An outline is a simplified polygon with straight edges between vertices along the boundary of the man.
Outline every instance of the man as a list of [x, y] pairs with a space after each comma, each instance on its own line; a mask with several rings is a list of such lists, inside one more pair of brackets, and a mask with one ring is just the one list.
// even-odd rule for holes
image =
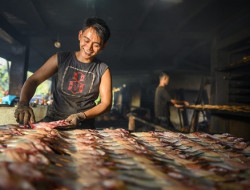
[[[53, 102], [51, 106], [49, 106], [47, 114], [43, 121], [50, 122], [48, 121], [65, 120], [71, 124], [81, 128], [94, 128], [94, 118], [99, 115], [111, 109], [112, 97], [112, 93], [111, 74], [108, 66], [103, 62], [96, 58], [96, 55], [105, 48], [107, 42], [110, 36], [110, 30], [104, 21], [99, 18], [88, 18], [85, 21], [83, 26], [78, 35], [79, 45], [79, 51], [60, 52], [50, 57], [32, 76], [27, 79], [22, 88], [18, 107], [15, 112], [15, 116], [18, 123], [27, 124], [28, 121], [35, 122], [35, 117], [32, 108], [29, 107], [29, 102], [34, 94], [37, 86], [47, 79], [56, 74], [56, 82], [53, 94]], [[101, 103], [96, 106], [95, 101], [100, 93], [101, 99]]]
[[186, 101], [181, 101], [173, 99], [172, 99], [167, 90], [165, 87], [168, 85], [169, 81], [169, 75], [164, 72], [161, 72], [159, 76], [159, 84], [157, 88], [156, 87], [155, 95], [154, 108], [156, 120], [157, 124], [161, 125], [167, 128], [167, 129], [171, 129], [174, 130], [174, 127], [170, 120], [170, 107], [169, 109], [170, 104], [173, 104], [175, 107], [180, 108], [184, 106], [182, 105], [188, 105], [190, 104]]

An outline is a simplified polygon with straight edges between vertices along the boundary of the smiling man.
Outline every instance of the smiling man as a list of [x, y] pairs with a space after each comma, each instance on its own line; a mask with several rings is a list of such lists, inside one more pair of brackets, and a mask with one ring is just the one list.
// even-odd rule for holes
[[[104, 21], [99, 18], [89, 18], [85, 20], [82, 30], [80, 30], [78, 35], [79, 45], [79, 51], [73, 52], [60, 52], [52, 56], [45, 62], [43, 66], [36, 71], [31, 77], [27, 79], [22, 88], [21, 92], [20, 101], [16, 110], [15, 115], [17, 122], [27, 124], [28, 121], [35, 122], [35, 117], [32, 108], [29, 107], [29, 102], [36, 90], [37, 86], [47, 79], [56, 74], [56, 83], [53, 95], [53, 104], [48, 109], [47, 116], [41, 121], [48, 121], [65, 120], [79, 128], [94, 128], [94, 118], [98, 115], [110, 110], [112, 101], [112, 85], [110, 69], [107, 64], [96, 58], [96, 55], [105, 48], [107, 42], [110, 36], [110, 30]], [[101, 99], [101, 103], [96, 106], [95, 101], [100, 93]]]

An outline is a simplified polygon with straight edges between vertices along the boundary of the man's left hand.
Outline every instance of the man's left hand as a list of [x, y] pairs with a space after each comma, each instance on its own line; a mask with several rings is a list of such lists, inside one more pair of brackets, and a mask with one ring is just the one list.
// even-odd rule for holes
[[69, 116], [69, 117], [64, 120], [68, 122], [72, 125], [77, 126], [79, 122], [85, 120], [86, 118], [86, 114], [84, 112], [80, 112], [80, 113], [73, 114]]

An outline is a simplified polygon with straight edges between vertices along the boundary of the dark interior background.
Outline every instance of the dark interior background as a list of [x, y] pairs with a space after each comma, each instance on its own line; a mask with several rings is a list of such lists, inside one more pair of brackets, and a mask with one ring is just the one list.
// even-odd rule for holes
[[[112, 33], [107, 48], [98, 56], [102, 59], [107, 62], [110, 67], [112, 72], [114, 85], [118, 86], [132, 79], [142, 79], [153, 75], [161, 70], [166, 70], [173, 74], [209, 75], [211, 70], [210, 66], [211, 58], [211, 43], [218, 38], [225, 38], [231, 35], [236, 31], [250, 26], [250, 0], [141, 0], [129, 1], [107, 0], [1, 0], [0, 31], [0, 56], [5, 58], [11, 61], [12, 57], [22, 51], [23, 46], [29, 44], [28, 69], [33, 72], [41, 66], [50, 56], [59, 51], [74, 50], [78, 50], [78, 32], [81, 28], [83, 21], [86, 17], [97, 16], [105, 20], [110, 27]], [[61, 41], [61, 48], [57, 49], [54, 45], [55, 41]]]
[[[96, 16], [105, 20], [111, 29], [111, 37], [106, 48], [98, 56], [110, 66], [114, 86], [121, 89], [116, 95], [115, 109], [123, 116], [134, 109], [139, 109], [152, 119], [154, 115], [154, 91], [158, 84], [158, 75], [160, 71], [165, 70], [170, 74], [169, 92], [173, 98], [186, 100], [193, 104], [230, 105], [250, 106], [250, 0], [244, 0], [117, 0], [0, 0], [0, 56], [11, 62], [9, 93], [19, 96], [28, 71], [34, 72], [51, 56], [59, 51], [78, 51], [78, 33], [81, 28], [85, 18]], [[249, 112], [215, 110], [210, 112], [206, 116], [200, 115], [199, 122], [203, 125], [205, 120], [208, 132], [215, 133], [232, 133], [233, 135], [250, 139], [250, 117]], [[180, 115], [176, 108], [171, 114], [171, 119], [177, 128], [191, 126], [191, 120], [195, 114], [194, 110], [188, 109]], [[113, 121], [107, 124], [118, 127], [121, 125], [121, 120]], [[53, 45], [57, 41], [61, 42], [61, 47], [57, 48]], [[128, 123], [126, 119], [124, 123], [126, 127]], [[199, 94], [202, 99], [198, 102]], [[183, 123], [179, 122], [182, 117]], [[110, 118], [106, 116], [105, 121]]]

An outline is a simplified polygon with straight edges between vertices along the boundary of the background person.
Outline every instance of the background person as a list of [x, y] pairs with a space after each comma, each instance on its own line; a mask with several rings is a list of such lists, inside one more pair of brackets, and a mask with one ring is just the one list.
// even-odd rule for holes
[[169, 75], [165, 72], [161, 72], [159, 76], [159, 84], [155, 91], [154, 107], [154, 111], [156, 120], [156, 123], [160, 125], [165, 127], [165, 128], [174, 130], [174, 127], [170, 120], [170, 106], [172, 103], [175, 107], [180, 108], [184, 106], [184, 105], [188, 105], [190, 104], [186, 101], [183, 101], [172, 99], [167, 90], [165, 87], [168, 85], [169, 81]]

